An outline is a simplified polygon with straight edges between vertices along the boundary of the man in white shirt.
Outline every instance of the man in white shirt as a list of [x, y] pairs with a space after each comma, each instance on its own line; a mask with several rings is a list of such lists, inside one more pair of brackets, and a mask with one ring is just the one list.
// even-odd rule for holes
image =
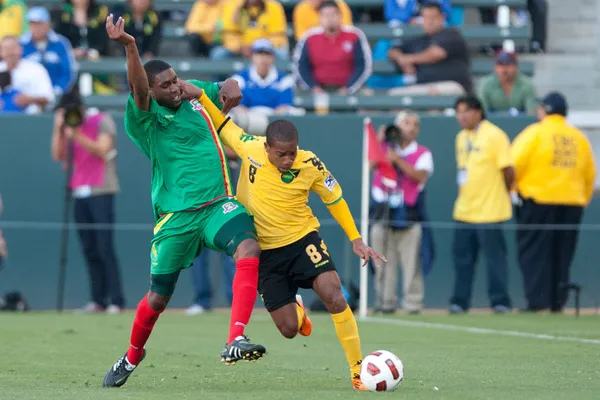
[[26, 113], [31, 114], [38, 113], [52, 106], [55, 100], [55, 96], [51, 80], [46, 69], [39, 63], [22, 58], [22, 48], [17, 37], [8, 36], [3, 38], [0, 42], [0, 55], [2, 59], [0, 63], [0, 72], [8, 71], [11, 75], [11, 87], [19, 93], [15, 98], [16, 105], [25, 108]]

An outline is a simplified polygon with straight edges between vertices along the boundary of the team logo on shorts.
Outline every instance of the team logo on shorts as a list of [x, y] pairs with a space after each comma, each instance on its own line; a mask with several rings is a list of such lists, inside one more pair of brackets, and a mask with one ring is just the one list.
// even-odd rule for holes
[[191, 99], [190, 102], [192, 106], [194, 111], [200, 111], [200, 110], [204, 109], [204, 105], [200, 103], [197, 99]]
[[295, 169], [290, 169], [290, 170], [282, 174], [281, 175], [281, 179], [285, 184], [290, 183], [299, 175], [300, 171], [301, 170]]
[[324, 184], [327, 187], [329, 191], [333, 191], [334, 188], [337, 183], [336, 179], [330, 174], [326, 177]]
[[222, 207], [223, 209], [223, 213], [226, 214], [238, 208], [238, 205], [232, 202], [227, 202]]

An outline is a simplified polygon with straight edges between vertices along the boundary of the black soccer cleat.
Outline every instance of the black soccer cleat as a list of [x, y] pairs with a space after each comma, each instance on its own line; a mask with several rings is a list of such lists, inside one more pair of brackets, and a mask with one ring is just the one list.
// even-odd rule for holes
[[223, 349], [221, 355], [221, 362], [228, 366], [235, 365], [237, 361], [243, 360], [250, 361], [257, 361], [267, 352], [264, 346], [256, 344], [251, 344], [246, 336], [239, 336], [228, 345], [226, 344]]
[[102, 383], [102, 387], [119, 387], [125, 384], [129, 377], [132, 373], [146, 356], [146, 350], [144, 349], [143, 355], [138, 365], [134, 365], [130, 364], [126, 357], [127, 353], [117, 361], [106, 374]]

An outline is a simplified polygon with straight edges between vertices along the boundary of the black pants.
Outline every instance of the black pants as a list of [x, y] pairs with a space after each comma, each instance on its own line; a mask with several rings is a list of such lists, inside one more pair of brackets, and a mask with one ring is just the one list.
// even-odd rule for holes
[[511, 302], [507, 290], [508, 276], [507, 253], [505, 240], [501, 224], [470, 224], [458, 222], [454, 232], [453, 249], [453, 259], [455, 270], [454, 292], [450, 302], [459, 306], [465, 310], [470, 309], [472, 289], [475, 273], [475, 267], [480, 250], [482, 250], [487, 269], [488, 287], [488, 295], [491, 306], [505, 306], [511, 309]]
[[[90, 278], [91, 294], [92, 301], [103, 307], [109, 305], [124, 306], [124, 299], [119, 268], [113, 242], [113, 229], [104, 227], [97, 229], [90, 229], [86, 227], [78, 230], [81, 245], [87, 264]], [[81, 199], [76, 199], [74, 206], [75, 221], [79, 224], [114, 224], [114, 195], [99, 195]]]
[[208, 57], [212, 46], [208, 43], [206, 43], [204, 39], [200, 35], [194, 34], [188, 34], [188, 40], [190, 47], [191, 52], [196, 56]]
[[[546, 51], [547, 31], [548, 7], [546, 0], [527, 0], [527, 9], [531, 17], [532, 25], [532, 43], [536, 41], [542, 50]], [[495, 24], [495, 8], [481, 8], [480, 11], [481, 19], [483, 24]]]
[[578, 238], [579, 228], [583, 214], [583, 208], [578, 206], [552, 205], [537, 204], [531, 200], [525, 200], [522, 205], [516, 209], [517, 224], [532, 225], [575, 225], [575, 229], [564, 230], [520, 228], [517, 233], [518, 258], [523, 277], [525, 293], [529, 309], [536, 310], [550, 309], [554, 311], [561, 311], [567, 302], [568, 292], [563, 286], [569, 283], [570, 269], [574, 255]]

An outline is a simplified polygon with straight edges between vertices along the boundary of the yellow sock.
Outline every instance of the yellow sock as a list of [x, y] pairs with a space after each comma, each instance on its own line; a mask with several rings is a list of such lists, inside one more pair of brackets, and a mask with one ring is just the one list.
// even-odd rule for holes
[[333, 320], [338, 338], [344, 350], [351, 372], [351, 377], [353, 377], [360, 374], [360, 363], [362, 359], [358, 329], [356, 321], [351, 309], [348, 306], [345, 311], [337, 314], [332, 314]]
[[298, 328], [299, 330], [302, 326], [304, 317], [304, 314], [305, 316], [303, 308], [301, 307], [296, 303], [297, 314], [298, 322]]

